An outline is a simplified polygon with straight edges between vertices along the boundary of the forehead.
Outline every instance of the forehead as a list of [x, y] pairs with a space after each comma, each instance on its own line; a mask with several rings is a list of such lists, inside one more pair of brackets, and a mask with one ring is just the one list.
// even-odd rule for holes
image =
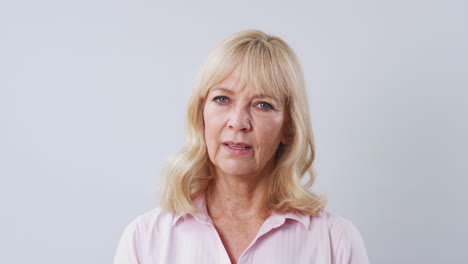
[[250, 95], [254, 95], [256, 97], [267, 97], [278, 100], [282, 101], [282, 96], [274, 91], [273, 89], [269, 89], [270, 85], [259, 85], [251, 78], [242, 78], [242, 71], [237, 67], [227, 78], [211, 87], [209, 90], [209, 93], [214, 92], [220, 92], [237, 94], [240, 93], [246, 93]]
[[[227, 78], [220, 82], [214, 85], [212, 89], [221, 87], [229, 89], [235, 91], [237, 91], [245, 88], [246, 84], [242, 85], [242, 81], [240, 71], [237, 67], [231, 74], [227, 76]], [[244, 87], [240, 87], [243, 86], [245, 86]]]

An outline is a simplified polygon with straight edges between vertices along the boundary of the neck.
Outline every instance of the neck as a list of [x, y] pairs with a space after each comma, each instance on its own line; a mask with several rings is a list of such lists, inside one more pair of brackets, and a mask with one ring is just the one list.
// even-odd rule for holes
[[269, 213], [266, 207], [266, 203], [265, 199], [268, 185], [267, 182], [267, 178], [264, 173], [255, 177], [242, 177], [231, 175], [226, 175], [215, 170], [214, 180], [210, 190], [207, 194], [207, 205], [209, 214], [213, 219], [220, 218], [228, 218], [242, 220], [247, 220], [253, 218], [259, 218], [266, 219]]

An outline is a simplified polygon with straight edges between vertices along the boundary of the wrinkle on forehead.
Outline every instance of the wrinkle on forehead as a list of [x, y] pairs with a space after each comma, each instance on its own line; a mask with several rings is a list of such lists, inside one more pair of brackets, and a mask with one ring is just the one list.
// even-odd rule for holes
[[273, 99], [277, 101], [284, 101], [287, 96], [285, 90], [278, 87], [273, 87], [275, 86], [266, 82], [268, 81], [264, 79], [255, 75], [250, 72], [245, 70], [248, 67], [243, 67], [237, 66], [225, 79], [218, 83], [212, 86], [207, 92], [207, 94], [211, 92], [216, 90], [220, 90], [227, 93], [239, 93], [244, 92], [245, 89], [250, 89], [249, 94], [254, 98], [268, 98]]

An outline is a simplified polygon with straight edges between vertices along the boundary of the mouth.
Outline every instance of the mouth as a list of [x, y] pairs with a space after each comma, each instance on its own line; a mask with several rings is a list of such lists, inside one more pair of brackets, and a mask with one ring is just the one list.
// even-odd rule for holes
[[246, 144], [248, 143], [240, 142], [224, 141], [226, 142], [222, 142], [223, 145], [233, 149], [236, 150], [247, 150], [252, 148], [252, 145]]

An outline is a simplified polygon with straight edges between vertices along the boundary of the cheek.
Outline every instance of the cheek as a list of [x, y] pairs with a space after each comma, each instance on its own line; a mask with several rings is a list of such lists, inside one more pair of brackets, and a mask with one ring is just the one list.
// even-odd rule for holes
[[218, 140], [218, 136], [222, 129], [223, 125], [222, 121], [222, 117], [219, 113], [215, 108], [208, 105], [206, 105], [203, 112], [203, 116], [205, 133], [205, 137], [207, 144], [209, 144]]
[[261, 122], [257, 122], [257, 139], [260, 146], [262, 146], [259, 155], [269, 157], [275, 153], [281, 141], [283, 120], [280, 116], [275, 118], [271, 118], [262, 120]]
[[283, 123], [283, 118], [281, 117], [276, 117], [272, 118], [266, 119], [258, 123], [258, 129], [261, 129], [260, 136], [261, 139], [266, 141], [270, 141], [275, 140], [279, 137], [281, 136], [282, 129]]
[[213, 116], [213, 112], [209, 107], [205, 107], [203, 114], [203, 116], [205, 127], [209, 128], [212, 127], [213, 122], [213, 118], [215, 118], [214, 114]]

